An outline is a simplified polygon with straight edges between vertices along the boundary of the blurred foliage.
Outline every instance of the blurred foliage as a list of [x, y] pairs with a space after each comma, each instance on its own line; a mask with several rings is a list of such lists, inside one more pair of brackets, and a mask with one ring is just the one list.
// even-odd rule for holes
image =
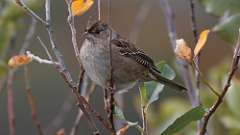
[[217, 32], [222, 38], [231, 43], [235, 43], [237, 39], [238, 31], [239, 26], [240, 28], [240, 13], [237, 14], [236, 14], [229, 16], [223, 17], [222, 20], [221, 18], [218, 24], [213, 28], [213, 31]]
[[232, 43], [236, 42], [238, 34], [238, 30], [240, 26], [240, 1], [238, 0], [199, 0], [199, 1], [205, 8], [208, 13], [218, 16], [222, 17], [219, 22], [213, 29], [216, 32], [224, 39], [229, 42]]
[[218, 16], [222, 16], [226, 11], [230, 12], [234, 14], [235, 13], [239, 13], [240, 11], [240, 1], [238, 0], [199, 0], [201, 4], [203, 4], [205, 7], [207, 12]]
[[[8, 1], [0, 1], [0, 55], [1, 53], [0, 58], [1, 61], [0, 66], [0, 76], [4, 74], [6, 70], [6, 61], [7, 53], [11, 45], [10, 45], [12, 40], [16, 40], [15, 37], [16, 32], [20, 30], [21, 26], [25, 25], [22, 23], [20, 23], [18, 22], [25, 18], [24, 17], [26, 14], [26, 12], [20, 7], [13, 2], [15, 1], [6, 0]], [[24, 1], [31, 9], [35, 10], [39, 9], [41, 5], [39, 0], [24, 0]]]

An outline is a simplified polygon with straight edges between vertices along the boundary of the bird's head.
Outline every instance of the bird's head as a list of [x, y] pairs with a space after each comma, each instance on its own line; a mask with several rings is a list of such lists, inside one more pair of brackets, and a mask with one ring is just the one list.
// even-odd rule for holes
[[85, 33], [92, 34], [96, 35], [94, 34], [100, 34], [102, 32], [107, 31], [108, 27], [109, 27], [106, 23], [99, 21], [95, 23], [89, 27], [88, 26], [85, 30]]

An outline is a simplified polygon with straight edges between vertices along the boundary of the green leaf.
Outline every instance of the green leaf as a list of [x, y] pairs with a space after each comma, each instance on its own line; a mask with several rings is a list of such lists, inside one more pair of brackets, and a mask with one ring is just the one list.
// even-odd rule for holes
[[[151, 82], [146, 82], [141, 86], [140, 87], [140, 91], [142, 103], [142, 105], [146, 105], [147, 106], [154, 102], [154, 101], [158, 100], [159, 96], [159, 95], [162, 91], [164, 87], [164, 85], [153, 81], [149, 81]], [[167, 65], [165, 61], [160, 61], [160, 62], [156, 64], [157, 69], [160, 71], [162, 76], [167, 78], [171, 80], [175, 78], [176, 75], [173, 69], [168, 65]]]
[[199, 0], [202, 5], [204, 5], [205, 8], [207, 12], [218, 16], [221, 16], [227, 11], [231, 13], [240, 13], [240, 0]]
[[204, 115], [206, 111], [205, 110], [202, 106], [198, 106], [200, 107], [196, 107], [187, 112], [180, 117], [175, 120], [166, 130], [161, 133], [161, 135], [171, 135], [179, 131], [185, 127], [189, 124], [194, 121], [200, 120]]
[[171, 80], [175, 78], [176, 76], [176, 75], [173, 69], [167, 64], [166, 63], [165, 61], [161, 61], [157, 63], [156, 66], [159, 71], [160, 71], [162, 76], [167, 78]]
[[213, 31], [217, 32], [222, 38], [229, 42], [233, 44], [234, 43], [236, 42], [238, 35], [238, 30], [240, 27], [240, 13], [238, 14], [236, 14], [229, 17], [224, 18], [226, 19], [221, 19], [219, 23], [213, 28]]

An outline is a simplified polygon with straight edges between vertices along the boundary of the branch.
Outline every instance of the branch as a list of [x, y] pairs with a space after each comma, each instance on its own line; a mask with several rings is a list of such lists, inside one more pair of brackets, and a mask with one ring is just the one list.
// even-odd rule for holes
[[195, 7], [195, 0], [189, 0], [190, 4], [191, 13], [190, 11], [191, 15], [190, 13], [192, 28], [193, 34], [194, 36], [194, 40], [196, 44], [198, 40], [198, 31], [196, 18]]
[[[111, 39], [112, 41], [112, 31], [113, 33], [112, 29], [108, 29], [111, 31], [109, 31], [109, 35], [110, 35], [108, 40], [109, 48], [109, 75], [107, 87], [105, 90], [105, 93], [107, 97], [107, 107], [108, 119], [111, 125], [111, 134], [113, 135], [117, 134], [115, 133], [114, 120], [114, 109], [115, 111], [114, 107], [115, 105], [114, 94], [114, 80], [113, 76], [114, 71], [113, 67], [112, 52]], [[108, 8], [107, 14], [108, 13], [107, 19], [109, 24], [110, 24], [111, 10], [111, 0], [108, 0], [107, 2], [108, 6], [107, 6]]]
[[[193, 0], [189, 0], [190, 4], [190, 11], [191, 9], [190, 15], [191, 19], [192, 29], [194, 37], [194, 43], [196, 44], [198, 40], [198, 32], [196, 19], [195, 6], [195, 1]], [[200, 54], [197, 54], [199, 55], [194, 58], [196, 68], [195, 73], [196, 81], [196, 85], [199, 90], [200, 87], [200, 75], [198, 71], [196, 71], [201, 69], [199, 68], [200, 62]], [[199, 96], [198, 99], [199, 100]], [[197, 101], [199, 102], [201, 101]]]
[[[174, 23], [174, 15], [172, 10], [168, 2], [168, 0], [160, 0], [160, 5], [163, 12], [166, 20], [166, 24], [168, 29], [168, 34], [171, 42], [172, 50], [174, 51], [176, 47], [176, 42], [177, 36], [176, 31], [176, 27]], [[183, 80], [185, 85], [188, 90], [188, 96], [192, 105], [193, 106], [197, 106], [199, 104], [193, 84], [192, 79], [190, 73], [188, 64], [182, 60], [178, 59], [177, 62], [180, 66], [180, 71], [182, 79]]]
[[101, 0], [98, 0], [98, 21], [101, 21]]
[[[8, 105], [9, 123], [10, 133], [11, 135], [15, 135], [16, 133], [15, 117], [13, 105], [13, 85], [12, 87], [13, 79], [14, 75], [17, 70], [18, 69], [12, 69], [8, 72], [7, 87], [7, 93], [8, 91], [7, 98]], [[23, 44], [19, 52], [19, 54], [20, 54], [24, 53], [26, 49], [27, 49], [30, 44], [30, 40], [31, 40], [35, 32], [36, 26], [36, 20], [34, 19], [33, 18], [29, 28], [24, 40]]]
[[26, 4], [21, 1], [23, 0], [15, 0], [15, 2], [19, 5], [29, 14], [34, 18], [40, 22], [46, 25], [47, 25], [47, 22], [45, 21], [40, 17], [33, 11], [27, 6], [25, 5]]
[[80, 107], [84, 113], [88, 120], [89, 124], [94, 131], [95, 134], [99, 134], [99, 131], [91, 116], [89, 111], [87, 110], [83, 100], [86, 100], [78, 94], [76, 84], [73, 80], [69, 71], [67, 70], [64, 62], [62, 53], [59, 50], [56, 45], [56, 39], [54, 38], [53, 31], [51, 25], [51, 2], [50, 0], [46, 0], [45, 3], [45, 21], [41, 21], [43, 20], [39, 18], [32, 10], [28, 10], [24, 4], [19, 0], [16, 0], [19, 6], [23, 7], [23, 8], [40, 22], [45, 25], [48, 34], [52, 49], [56, 57], [59, 64], [57, 65], [55, 65], [55, 67], [58, 71], [64, 80], [72, 90], [78, 103], [78, 107]]
[[31, 59], [36, 61], [41, 64], [45, 64], [54, 65], [58, 65], [58, 63], [50, 60], [40, 58], [40, 57], [33, 54], [29, 51], [26, 51], [26, 55], [31, 58]]
[[142, 118], [143, 123], [142, 121], [143, 131], [143, 135], [148, 135], [148, 131], [147, 120], [147, 116], [146, 111], [147, 113], [146, 109], [147, 109], [145, 105], [143, 106], [142, 106], [141, 110]]
[[28, 93], [26, 93], [29, 105], [30, 105], [32, 116], [33, 121], [35, 125], [38, 130], [38, 134], [40, 135], [44, 135], [44, 133], [41, 125], [39, 120], [38, 119], [37, 110], [36, 103], [33, 97], [32, 91], [29, 83], [28, 71], [26, 65], [24, 68], [25, 83], [26, 91]]
[[23, 44], [20, 50], [19, 54], [24, 54], [26, 50], [29, 46], [30, 45], [30, 41], [32, 38], [36, 30], [36, 27], [37, 23], [36, 19], [32, 18], [32, 21], [30, 25], [29, 29], [25, 38], [23, 42]]
[[225, 84], [220, 96], [218, 99], [208, 111], [205, 115], [203, 119], [203, 125], [199, 133], [199, 135], [204, 135], [207, 129], [207, 125], [209, 120], [214, 113], [215, 113], [218, 108], [223, 102], [223, 100], [226, 94], [229, 89], [229, 88], [231, 85], [232, 78], [233, 78], [238, 68], [239, 61], [240, 57], [240, 28], [239, 30], [239, 35], [236, 47], [234, 53], [231, 67], [230, 72], [228, 76], [226, 84]]

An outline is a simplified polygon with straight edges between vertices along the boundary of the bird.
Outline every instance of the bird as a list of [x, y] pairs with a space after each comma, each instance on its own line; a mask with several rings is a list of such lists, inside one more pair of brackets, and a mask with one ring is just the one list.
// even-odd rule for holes
[[[136, 47], [134, 43], [127, 39], [122, 36], [116, 31], [108, 24], [101, 21], [97, 21], [90, 26], [86, 28], [84, 33], [84, 37], [80, 51], [80, 59], [84, 70], [88, 77], [94, 82], [98, 85], [104, 88], [108, 88], [109, 77], [111, 73], [110, 70], [110, 64], [111, 64], [113, 70], [112, 75], [114, 87], [114, 90], [119, 91], [124, 90], [128, 90], [132, 88], [136, 85], [140, 83], [151, 81], [155, 81], [174, 89], [178, 90], [183, 92], [187, 90], [185, 87], [177, 83], [162, 76], [160, 72], [155, 65], [151, 57], [147, 55], [144, 51]], [[110, 55], [110, 44], [111, 46], [111, 58]], [[110, 63], [110, 58], [112, 62]]]

